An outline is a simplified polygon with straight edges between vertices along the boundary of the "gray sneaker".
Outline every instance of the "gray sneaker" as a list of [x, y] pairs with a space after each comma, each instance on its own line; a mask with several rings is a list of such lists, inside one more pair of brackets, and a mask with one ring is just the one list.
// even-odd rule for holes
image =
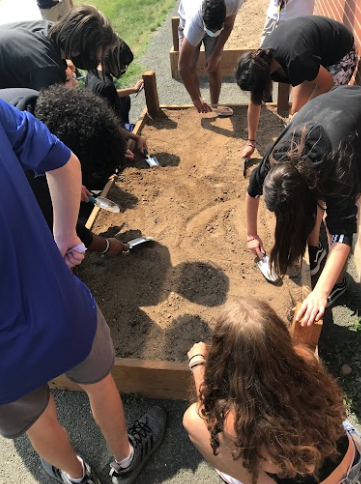
[[154, 452], [158, 447], [162, 441], [164, 434], [166, 422], [166, 414], [164, 410], [156, 406], [150, 409], [143, 417], [135, 421], [128, 433], [129, 440], [134, 448], [134, 455], [131, 464], [125, 469], [121, 468], [118, 463], [114, 461], [110, 465], [110, 475], [114, 484], [130, 484], [135, 481], [143, 466], [146, 461]]
[[[59, 482], [66, 484], [73, 484], [65, 472], [53, 466], [49, 463], [41, 458], [41, 462], [45, 471], [49, 475], [55, 479]], [[90, 466], [84, 461], [85, 470], [86, 472], [83, 480], [80, 484], [101, 484], [101, 482], [94, 473]]]

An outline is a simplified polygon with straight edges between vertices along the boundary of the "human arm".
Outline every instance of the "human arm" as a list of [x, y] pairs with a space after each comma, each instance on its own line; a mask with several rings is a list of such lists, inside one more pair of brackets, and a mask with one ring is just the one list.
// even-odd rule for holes
[[253, 153], [255, 148], [250, 145], [251, 144], [255, 145], [258, 125], [259, 123], [261, 109], [261, 105], [255, 104], [251, 98], [248, 108], [247, 116], [248, 122], [248, 135], [249, 145], [247, 145], [245, 147], [242, 152], [242, 158], [248, 159]]
[[217, 39], [216, 44], [212, 53], [208, 59], [205, 64], [205, 70], [209, 72], [214, 72], [217, 68], [221, 59], [222, 54], [224, 46], [230, 35], [233, 29], [235, 21], [237, 14], [235, 14], [225, 18], [224, 27], [221, 33]]
[[113, 258], [129, 250], [128, 246], [115, 238], [105, 238], [93, 233], [92, 234], [92, 242], [88, 247], [89, 251], [97, 252], [102, 253], [108, 258]]
[[79, 211], [81, 191], [81, 173], [80, 162], [72, 152], [67, 163], [59, 168], [45, 172], [53, 207], [53, 231], [54, 239], [66, 263], [70, 267], [80, 264], [84, 256], [78, 252], [74, 251], [66, 253], [72, 248], [82, 243], [76, 233], [76, 225]]
[[120, 98], [124, 97], [137, 93], [140, 88], [144, 83], [144, 81], [143, 80], [139, 80], [134, 87], [130, 88], [122, 89], [117, 89], [118, 97]]
[[144, 153], [144, 149], [148, 150], [148, 146], [146, 140], [142, 137], [133, 133], [132, 133], [124, 128], [120, 128], [121, 133], [125, 138], [134, 140], [136, 143], [137, 147], [141, 153]]
[[327, 305], [327, 299], [338, 279], [345, 265], [351, 249], [349, 245], [341, 243], [332, 243], [329, 254], [324, 268], [313, 291], [309, 295], [303, 302], [299, 311], [296, 316], [296, 320], [301, 322], [301, 326], [311, 326], [315, 321], [319, 321], [323, 315]]
[[262, 241], [258, 235], [257, 230], [257, 219], [259, 203], [259, 198], [252, 198], [247, 192], [246, 197], [246, 212], [247, 234], [247, 248], [262, 260], [265, 253]]
[[321, 65], [319, 68], [317, 76], [311, 81], [306, 80], [294, 87], [293, 92], [292, 111], [292, 115], [296, 114], [307, 102], [316, 97], [331, 90], [334, 84], [333, 79], [330, 73]]
[[195, 364], [194, 368], [191, 369], [196, 389], [197, 397], [199, 394], [200, 387], [203, 382], [204, 378], [205, 360], [207, 352], [207, 345], [203, 342], [199, 342], [194, 344], [187, 354], [188, 358], [189, 366], [191, 367]]
[[212, 111], [212, 109], [205, 101], [202, 97], [200, 92], [199, 85], [199, 80], [196, 71], [196, 66], [192, 62], [195, 50], [195, 46], [194, 46], [185, 38], [182, 43], [180, 54], [179, 65], [179, 73], [197, 111], [201, 113], [204, 112], [204, 113]]

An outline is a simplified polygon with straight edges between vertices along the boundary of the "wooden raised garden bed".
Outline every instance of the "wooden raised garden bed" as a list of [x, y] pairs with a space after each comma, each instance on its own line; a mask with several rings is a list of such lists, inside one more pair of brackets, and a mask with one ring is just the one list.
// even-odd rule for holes
[[[246, 105], [232, 106], [235, 115], [230, 118], [219, 118], [213, 113], [201, 115], [188, 106], [159, 106], [154, 72], [144, 74], [147, 105], [135, 129], [148, 139], [150, 153], [158, 157], [161, 167], [153, 170], [147, 166], [143, 156], [138, 155], [134, 163], [127, 165], [119, 178], [110, 180], [102, 193], [120, 204], [121, 214], [114, 214], [95, 209], [87, 223], [96, 233], [119, 237], [124, 242], [141, 235], [152, 236], [156, 242], [141, 247], [127, 256], [107, 260], [90, 253], [78, 270], [79, 277], [90, 287], [111, 328], [117, 356], [113, 374], [119, 389], [122, 393], [133, 392], [156, 398], [188, 399], [190, 381], [186, 353], [193, 343], [208, 338], [214, 321], [227, 300], [241, 296], [255, 296], [268, 301], [284, 319], [291, 319], [291, 308], [310, 291], [309, 267], [305, 258], [300, 268], [284, 278], [282, 285], [277, 286], [266, 282], [245, 246], [245, 221], [244, 198], [248, 182], [240, 170], [240, 154], [246, 139]], [[272, 104], [262, 109], [258, 150], [246, 171], [248, 177], [254, 165], [279, 133], [283, 125]], [[259, 222], [261, 236], [267, 248], [271, 249], [274, 224], [271, 214], [261, 204]], [[316, 347], [321, 325], [304, 330], [293, 324], [293, 337]], [[77, 386], [62, 376], [50, 383], [53, 388], [76, 390]]]

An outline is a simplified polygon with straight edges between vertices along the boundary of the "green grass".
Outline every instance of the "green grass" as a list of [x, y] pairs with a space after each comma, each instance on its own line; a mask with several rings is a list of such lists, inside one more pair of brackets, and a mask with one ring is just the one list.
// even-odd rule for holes
[[[132, 49], [135, 58], [127, 72], [121, 79], [121, 87], [127, 87], [132, 86], [141, 76], [142, 71], [148, 67], [138, 63], [138, 59], [145, 51], [151, 38], [152, 33], [159, 27], [160, 27], [171, 9], [175, 5], [175, 0], [89, 0], [89, 4], [91, 4], [98, 8], [111, 22], [116, 31]], [[87, 3], [83, 0], [75, 0], [76, 4]]]

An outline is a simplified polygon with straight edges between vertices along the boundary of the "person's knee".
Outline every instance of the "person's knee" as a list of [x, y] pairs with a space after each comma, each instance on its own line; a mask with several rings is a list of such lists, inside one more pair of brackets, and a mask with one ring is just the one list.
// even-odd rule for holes
[[95, 383], [86, 384], [82, 384], [78, 383], [81, 388], [86, 392], [88, 396], [102, 395], [106, 395], [110, 387], [113, 385], [114, 381], [112, 375], [109, 373], [106, 377], [99, 381]]

